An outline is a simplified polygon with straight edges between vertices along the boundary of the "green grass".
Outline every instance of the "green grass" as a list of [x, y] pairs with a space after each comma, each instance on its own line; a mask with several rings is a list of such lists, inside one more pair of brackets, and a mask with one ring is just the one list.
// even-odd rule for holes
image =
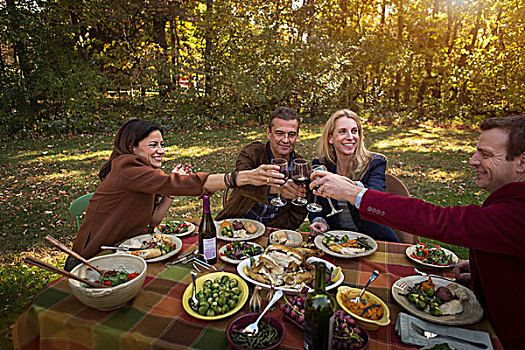
[[[109, 156], [113, 135], [82, 135], [78, 136], [57, 136], [31, 140], [14, 138], [0, 141], [0, 175], [3, 180], [0, 190], [0, 300], [0, 349], [13, 347], [5, 338], [8, 328], [35, 294], [58, 276], [34, 268], [30, 268], [23, 263], [23, 256], [31, 255], [57, 265], [63, 265], [65, 255], [43, 242], [43, 237], [48, 234], [58, 238], [63, 242], [71, 244], [76, 233], [75, 219], [68, 212], [69, 205], [75, 198], [95, 190], [99, 182], [96, 175], [100, 167]], [[487, 195], [475, 187], [473, 173], [467, 164], [479, 134], [472, 131], [449, 128], [394, 126], [367, 126], [366, 141], [371, 150], [385, 154], [389, 160], [389, 171], [403, 179], [412, 195], [440, 205], [480, 204]], [[170, 171], [176, 163], [185, 162], [192, 164], [194, 171], [222, 172], [233, 169], [239, 149], [252, 140], [266, 140], [265, 128], [255, 126], [231, 129], [190, 131], [164, 135], [168, 145], [164, 170]], [[322, 126], [305, 126], [301, 130], [301, 137], [296, 148], [300, 154], [311, 159], [315, 153], [315, 143], [321, 134]], [[186, 216], [201, 217], [201, 205], [198, 199], [181, 197], [175, 199], [167, 218]], [[222, 207], [221, 200], [222, 193], [215, 193], [212, 199], [212, 210], [216, 215]], [[447, 245], [462, 258], [468, 257], [466, 248]]]

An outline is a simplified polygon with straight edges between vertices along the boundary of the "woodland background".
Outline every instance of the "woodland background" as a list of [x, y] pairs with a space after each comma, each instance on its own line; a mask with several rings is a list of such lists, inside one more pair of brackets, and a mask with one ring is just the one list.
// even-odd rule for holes
[[[239, 148], [253, 140], [264, 140], [267, 115], [279, 105], [297, 109], [304, 121], [297, 151], [311, 159], [325, 120], [334, 111], [343, 107], [353, 109], [363, 118], [368, 147], [389, 157], [389, 171], [405, 181], [413, 196], [441, 205], [480, 204], [487, 194], [476, 188], [468, 161], [479, 134], [471, 128], [487, 117], [524, 113], [525, 71], [522, 67], [525, 55], [525, 0], [125, 0], [0, 0], [0, 215], [0, 349], [11, 348], [8, 329], [36, 293], [58, 276], [24, 265], [23, 258], [28, 254], [62, 267], [66, 256], [42, 242], [47, 233], [70, 245], [76, 234], [76, 225], [68, 210], [71, 200], [96, 189], [99, 183], [96, 172], [109, 156], [114, 133], [123, 122], [135, 117], [146, 117], [164, 126], [167, 145], [165, 170], [180, 162], [190, 162], [196, 171], [231, 171]], [[201, 207], [198, 198], [179, 197], [166, 219], [200, 215]], [[221, 210], [220, 192], [212, 197], [213, 212]], [[451, 247], [462, 258], [468, 257], [465, 247]]]
[[180, 129], [188, 125], [232, 125], [249, 120], [260, 121], [278, 105], [295, 107], [307, 122], [324, 121], [327, 114], [341, 107], [348, 107], [369, 118], [406, 122], [431, 121], [470, 124], [488, 116], [522, 113], [524, 109], [525, 70], [521, 68], [525, 55], [525, 7], [522, 0], [191, 0], [2, 0], [0, 4], [0, 132], [11, 134], [109, 131], [131, 117], [147, 116], [171, 128]]

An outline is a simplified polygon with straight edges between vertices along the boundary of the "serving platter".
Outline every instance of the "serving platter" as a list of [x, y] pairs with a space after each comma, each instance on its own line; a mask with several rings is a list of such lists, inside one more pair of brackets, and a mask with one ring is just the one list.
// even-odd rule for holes
[[[182, 233], [176, 234], [166, 234], [169, 235], [179, 237], [181, 237], [189, 235], [195, 231], [196, 227], [193, 223], [188, 222], [184, 221], [171, 221], [170, 224], [178, 224], [182, 222], [188, 225], [188, 230]], [[155, 233], [162, 233], [159, 227], [161, 228], [166, 226], [166, 224], [159, 224], [154, 230]]]
[[[182, 246], [182, 241], [177, 237], [173, 235], [165, 235], [170, 239], [172, 243], [176, 244], [176, 248], [166, 254], [158, 256], [159, 257], [148, 259], [144, 259], [149, 263], [161, 261], [168, 259], [177, 254], [181, 250]], [[120, 247], [136, 247], [136, 239], [141, 245], [143, 241], [149, 240], [153, 238], [153, 234], [145, 234], [143, 235], [137, 236], [129, 239], [123, 242], [118, 245]], [[119, 251], [118, 254], [131, 254], [131, 252]]]
[[[219, 258], [224, 261], [228, 263], [234, 264], [238, 264], [245, 259], [239, 259], [241, 260], [231, 258], [225, 255], [228, 244], [226, 244], [220, 248], [218, 252], [219, 254]], [[244, 242], [247, 244], [262, 248], [261, 253], [264, 252], [264, 248], [260, 245], [256, 243], [252, 242]]]
[[[232, 219], [227, 219], [215, 222], [216, 227], [217, 237], [218, 238], [225, 241], [243, 241], [252, 240], [259, 237], [263, 235], [265, 231], [265, 225], [257, 221], [249, 219], [237, 218], [230, 218]], [[246, 237], [229, 237], [221, 233], [220, 224], [225, 221], [232, 223], [236, 220], [241, 222], [244, 224], [248, 222], [252, 222], [257, 227], [257, 232], [250, 234], [246, 233]]]
[[[377, 249], [377, 242], [373, 239], [367, 235], [360, 233], [352, 231], [345, 231], [336, 230], [332, 231], [328, 231], [322, 234], [319, 234], [314, 240], [314, 244], [320, 249], [327, 254], [337, 257], [344, 258], [357, 258], [367, 256], [373, 254]], [[333, 251], [326, 246], [322, 242], [323, 238], [327, 236], [337, 236], [341, 237], [346, 235], [350, 237], [351, 239], [355, 239], [363, 236], [372, 247], [372, 249], [366, 250], [362, 253], [350, 254], [343, 254]]]
[[[427, 276], [414, 275], [402, 278], [396, 281], [392, 287], [392, 294], [396, 302], [404, 309], [415, 316], [434, 323], [446, 325], [467, 325], [477, 323], [483, 316], [483, 311], [477, 299], [471, 290], [459, 284], [457, 285], [466, 292], [468, 299], [462, 302], [463, 310], [460, 314], [454, 315], [434, 316], [422, 310], [417, 309], [415, 305], [411, 303], [405, 296], [410, 288], [421, 282], [428, 280]], [[443, 286], [447, 286], [454, 282], [438, 277], [431, 277], [434, 283], [436, 288]]]
[[[248, 275], [247, 270], [251, 265], [251, 259], [254, 259], [254, 262], [257, 263], [260, 257], [258, 256], [252, 258], [248, 258], [240, 262], [237, 266], [237, 271], [240, 276], [247, 281], [260, 286], [267, 289], [272, 287], [268, 284], [263, 283], [253, 279]], [[311, 257], [307, 259], [307, 263], [321, 262], [326, 265], [327, 270], [332, 270], [336, 268], [335, 265], [323, 259], [315, 257]], [[344, 280], [344, 275], [342, 271], [339, 274], [339, 278], [332, 285], [326, 286], [326, 290], [330, 290], [335, 288], [341, 284]], [[301, 291], [293, 288], [279, 287], [275, 286], [276, 290], [281, 290], [288, 293], [297, 293]], [[313, 289], [309, 287], [309, 292], [313, 291]]]
[[427, 263], [412, 257], [411, 255], [415, 253], [417, 244], [410, 246], [404, 251], [409, 259], [421, 265], [428, 267], [436, 268], [440, 268], [442, 269], [452, 267], [456, 265], [459, 261], [459, 259], [457, 255], [453, 252], [445, 248], [442, 247], [438, 248], [444, 252], [444, 253], [448, 255], [450, 254], [452, 258], [452, 262], [450, 264], [446, 265], [439, 265]]
[[196, 278], [196, 286], [197, 292], [201, 290], [205, 281], [208, 280], [213, 280], [219, 277], [220, 278], [225, 275], [232, 279], [236, 279], [238, 282], [238, 287], [241, 291], [238, 304], [232, 309], [226, 313], [215, 316], [205, 316], [200, 314], [192, 309], [189, 304], [189, 299], [191, 298], [193, 291], [193, 285], [191, 282], [185, 290], [182, 297], [182, 304], [185, 311], [190, 315], [196, 318], [209, 321], [219, 320], [230, 316], [241, 310], [248, 298], [249, 290], [248, 286], [244, 280], [235, 274], [226, 272], [212, 272]]

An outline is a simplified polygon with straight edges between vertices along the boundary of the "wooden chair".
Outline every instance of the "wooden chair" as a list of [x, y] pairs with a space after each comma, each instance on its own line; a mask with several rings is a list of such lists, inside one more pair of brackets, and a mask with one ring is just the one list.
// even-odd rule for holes
[[81, 225], [83, 220], [82, 216], [85, 212], [88, 206], [90, 200], [94, 193], [89, 193], [78, 198], [72, 202], [69, 209], [71, 214], [75, 216], [76, 217], [77, 227], [79, 229]]
[[[405, 185], [400, 179], [395, 176], [391, 174], [386, 174], [386, 192], [394, 194], [405, 197], [411, 197], [407, 187]], [[421, 242], [419, 236], [414, 235], [400, 230], [394, 229], [395, 234], [396, 234], [402, 243], [406, 243], [413, 244]]]

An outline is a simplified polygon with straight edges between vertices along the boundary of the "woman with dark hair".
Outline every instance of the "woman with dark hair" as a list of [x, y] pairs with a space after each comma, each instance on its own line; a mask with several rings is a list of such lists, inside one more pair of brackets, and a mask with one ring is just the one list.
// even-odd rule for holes
[[[365, 146], [362, 126], [359, 116], [351, 111], [344, 109], [336, 112], [330, 117], [325, 125], [318, 147], [318, 159], [313, 160], [313, 166], [321, 164], [325, 165], [328, 171], [349, 178], [362, 187], [370, 188], [384, 192], [386, 187], [385, 176], [387, 161], [384, 156], [370, 151]], [[330, 230], [346, 230], [355, 231], [366, 234], [377, 240], [400, 242], [391, 228], [361, 219], [358, 211], [351, 203], [344, 201], [338, 201], [334, 204], [342, 210], [339, 214], [328, 216], [331, 210], [328, 202], [330, 198], [319, 198], [319, 203], [322, 207], [322, 211], [318, 213], [309, 213], [309, 219], [311, 223], [310, 232], [316, 234]]]
[[[157, 226], [167, 213], [174, 196], [200, 196], [230, 187], [246, 185], [279, 185], [284, 183], [276, 165], [262, 165], [256, 169], [225, 174], [213, 174], [203, 173], [191, 174], [191, 170], [187, 166], [177, 165], [169, 175], [160, 170], [164, 153], [163, 130], [152, 122], [140, 119], [129, 120], [122, 126], [115, 137], [112, 154], [99, 172], [99, 176], [102, 181], [89, 203], [84, 221], [73, 244], [73, 250], [86, 258], [90, 258], [99, 253], [101, 245], [113, 245], [121, 241], [147, 232], [149, 226]], [[69, 271], [80, 262], [71, 256], [67, 259], [65, 269]]]

